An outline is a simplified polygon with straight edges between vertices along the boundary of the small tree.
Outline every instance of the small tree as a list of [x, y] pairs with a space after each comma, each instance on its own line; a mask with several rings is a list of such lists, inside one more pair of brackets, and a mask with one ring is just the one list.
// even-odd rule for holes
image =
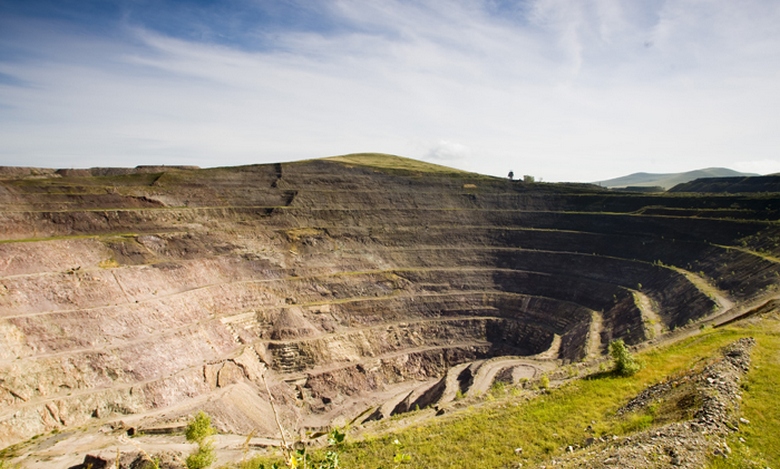
[[545, 372], [540, 379], [539, 384], [539, 388], [544, 391], [548, 390], [550, 385], [550, 382], [549, 377]]
[[216, 458], [214, 447], [210, 442], [206, 442], [199, 445], [197, 449], [186, 458], [185, 462], [188, 469], [203, 469], [213, 464]]
[[215, 451], [210, 437], [217, 432], [215, 428], [211, 426], [211, 419], [204, 411], [199, 411], [190, 423], [186, 426], [185, 435], [187, 441], [193, 442], [198, 444], [198, 448], [186, 458], [186, 465], [188, 469], [202, 469], [212, 464], [216, 458]]
[[609, 347], [610, 353], [614, 360], [614, 371], [621, 376], [630, 376], [641, 370], [641, 365], [632, 356], [622, 339], [619, 339], [611, 342]]

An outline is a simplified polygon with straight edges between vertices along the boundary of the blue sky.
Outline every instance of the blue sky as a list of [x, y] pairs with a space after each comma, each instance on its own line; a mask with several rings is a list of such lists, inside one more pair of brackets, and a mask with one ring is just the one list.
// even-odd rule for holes
[[530, 174], [548, 181], [594, 181], [636, 172], [673, 172], [717, 166], [764, 174], [780, 171], [780, 3], [775, 0], [569, 0], [418, 0], [269, 1], [265, 0], [192, 1], [176, 0], [0, 0], [0, 165], [69, 167], [195, 164], [203, 167], [286, 161], [365, 151], [392, 153], [488, 174]]

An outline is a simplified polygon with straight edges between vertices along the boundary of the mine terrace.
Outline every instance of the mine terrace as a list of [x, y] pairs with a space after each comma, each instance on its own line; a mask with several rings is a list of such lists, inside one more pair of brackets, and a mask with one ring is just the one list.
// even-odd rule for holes
[[446, 408], [458, 394], [483, 391], [498, 377], [516, 382], [567, 364], [601, 356], [614, 338], [633, 345], [740, 316], [776, 298], [780, 263], [779, 197], [759, 192], [710, 192], [704, 183], [663, 193], [614, 192], [593, 185], [532, 183], [484, 176], [385, 155], [363, 154], [291, 163], [208, 169], [184, 167], [72, 170], [2, 168], [0, 180], [0, 448], [46, 432], [85, 426], [151, 429], [178, 426], [198, 409], [208, 412], [219, 431], [277, 440], [280, 436], [271, 414], [270, 391], [284, 426], [296, 435], [345, 424], [360, 425], [418, 408]]

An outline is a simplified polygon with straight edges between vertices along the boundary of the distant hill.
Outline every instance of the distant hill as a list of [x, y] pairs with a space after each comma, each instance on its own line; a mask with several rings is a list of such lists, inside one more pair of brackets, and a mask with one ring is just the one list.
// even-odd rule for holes
[[648, 173], [640, 172], [608, 180], [600, 181], [594, 183], [609, 188], [624, 188], [629, 186], [640, 187], [659, 186], [668, 189], [679, 184], [702, 178], [721, 177], [733, 177], [756, 176], [758, 174], [746, 173], [742, 173], [726, 168], [707, 168], [705, 169], [696, 170], [680, 173]]
[[669, 192], [692, 192], [715, 193], [776, 193], [780, 192], [780, 175], [774, 175], [751, 177], [735, 177], [713, 178], [699, 179], [677, 185], [669, 190]]

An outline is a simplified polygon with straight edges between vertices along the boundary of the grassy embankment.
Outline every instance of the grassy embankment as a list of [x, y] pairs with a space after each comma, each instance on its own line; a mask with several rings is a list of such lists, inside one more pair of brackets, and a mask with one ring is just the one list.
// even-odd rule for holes
[[[590, 435], [624, 435], [667, 422], [673, 417], [652, 409], [621, 418], [614, 415], [617, 409], [647, 386], [701, 366], [723, 346], [742, 337], [754, 336], [759, 344], [753, 351], [753, 367], [743, 385], [744, 395], [741, 415], [751, 421], [728, 439], [734, 454], [728, 459], [713, 456], [710, 462], [711, 469], [751, 467], [752, 461], [762, 464], [754, 467], [778, 467], [780, 463], [780, 394], [776, 390], [780, 374], [780, 320], [775, 317], [703, 332], [673, 345], [637, 354], [645, 366], [642, 371], [631, 377], [618, 377], [606, 372], [571, 382], [547, 392], [532, 396], [512, 389], [496, 387], [479, 402], [467, 409], [392, 432], [348, 443], [340, 449], [342, 468], [416, 467], [423, 468], [495, 468], [524, 466], [529, 467], [547, 461], [563, 453], [568, 445], [582, 444]], [[257, 468], [263, 462], [268, 468], [273, 460], [257, 459], [243, 467]], [[378, 425], [403, 426], [397, 419]], [[584, 430], [592, 426], [593, 433]]]

